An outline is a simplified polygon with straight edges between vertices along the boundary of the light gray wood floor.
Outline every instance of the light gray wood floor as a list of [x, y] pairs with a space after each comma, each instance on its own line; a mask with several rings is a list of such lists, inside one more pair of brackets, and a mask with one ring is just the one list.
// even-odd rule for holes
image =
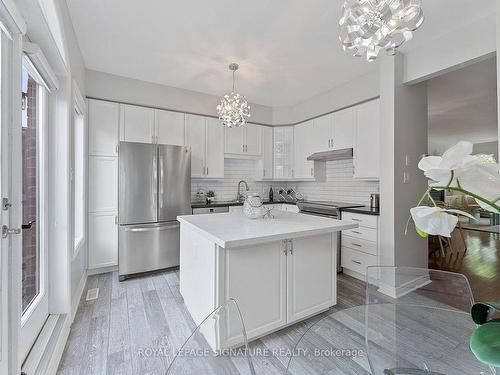
[[[60, 365], [59, 374], [131, 374], [138, 375], [147, 374], [164, 375], [175, 354], [196, 327], [185, 307], [179, 291], [179, 271], [175, 270], [127, 280], [119, 283], [117, 273], [108, 273], [89, 277], [78, 309]], [[285, 349], [292, 350], [302, 335], [308, 328], [326, 315], [322, 314], [252, 342], [250, 346], [257, 353], [267, 352], [269, 355], [256, 356], [252, 358], [257, 374], [284, 374], [289, 360]], [[339, 275], [338, 286], [338, 304], [333, 311], [363, 304], [364, 298], [364, 283], [348, 276]], [[85, 301], [87, 289], [99, 287], [99, 299], [92, 301]], [[147, 351], [156, 347], [168, 347], [168, 351], [153, 355]]]

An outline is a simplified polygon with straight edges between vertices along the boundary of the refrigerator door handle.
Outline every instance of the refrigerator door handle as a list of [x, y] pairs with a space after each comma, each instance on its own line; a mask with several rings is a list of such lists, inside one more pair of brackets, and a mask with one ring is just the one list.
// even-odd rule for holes
[[153, 178], [152, 185], [152, 192], [153, 202], [155, 202], [155, 206], [157, 207], [157, 203], [158, 203], [157, 199], [158, 181], [158, 174], [157, 161], [157, 157], [154, 157], [153, 160], [153, 173], [152, 180]]
[[180, 227], [180, 223], [175, 223], [173, 224], [157, 226], [136, 227], [123, 227], [123, 230], [127, 232], [145, 232], [158, 231], [169, 230], [174, 229]]
[[160, 181], [159, 182], [159, 204], [160, 208], [163, 208], [163, 204], [164, 182], [164, 175], [163, 162], [163, 158], [159, 158]]

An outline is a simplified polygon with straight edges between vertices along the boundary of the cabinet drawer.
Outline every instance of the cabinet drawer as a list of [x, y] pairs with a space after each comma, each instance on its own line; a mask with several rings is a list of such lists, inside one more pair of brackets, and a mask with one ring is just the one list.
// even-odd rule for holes
[[366, 273], [366, 268], [369, 266], [377, 266], [377, 257], [375, 256], [358, 251], [350, 249], [346, 247], [342, 247], [341, 254], [341, 261], [342, 267], [352, 270], [363, 275], [367, 274]]
[[375, 242], [369, 241], [362, 239], [351, 237], [343, 234], [342, 239], [342, 246], [348, 247], [348, 248], [366, 253], [374, 255], [377, 255], [377, 243]]
[[347, 213], [342, 213], [342, 220], [351, 221], [352, 221], [359, 224], [359, 226], [364, 227], [376, 229], [378, 228], [378, 218], [377, 216], [352, 213], [346, 212]]
[[359, 227], [354, 229], [348, 230], [343, 231], [343, 234], [347, 236], [353, 237], [358, 239], [362, 239], [370, 241], [377, 242], [377, 230], [375, 229], [363, 227]]

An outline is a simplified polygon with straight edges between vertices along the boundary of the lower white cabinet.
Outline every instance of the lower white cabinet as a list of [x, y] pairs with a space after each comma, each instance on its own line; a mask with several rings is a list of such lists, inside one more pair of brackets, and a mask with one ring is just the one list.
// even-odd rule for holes
[[113, 212], [114, 213], [89, 213], [89, 245], [88, 268], [92, 269], [115, 266], [118, 264], [118, 236], [117, 213]]
[[336, 270], [336, 260], [335, 253], [332, 249], [332, 235], [327, 235], [294, 239], [289, 243], [287, 255], [287, 323], [292, 323], [304, 319], [321, 310], [327, 309], [334, 304], [335, 288], [333, 281]]
[[224, 270], [224, 299], [235, 298], [242, 312], [248, 337], [251, 339], [283, 326], [311, 316], [327, 309], [336, 303], [336, 276], [335, 253], [336, 237], [330, 234], [266, 243], [255, 246], [224, 249], [224, 264], [219, 264], [220, 270]]
[[379, 265], [378, 231], [379, 231], [378, 216], [353, 213], [342, 213], [342, 220], [357, 223], [360, 227], [350, 230], [346, 230], [342, 232], [341, 245], [342, 245], [341, 254], [341, 263], [345, 273], [364, 281], [366, 274], [366, 268], [369, 266], [375, 266]]

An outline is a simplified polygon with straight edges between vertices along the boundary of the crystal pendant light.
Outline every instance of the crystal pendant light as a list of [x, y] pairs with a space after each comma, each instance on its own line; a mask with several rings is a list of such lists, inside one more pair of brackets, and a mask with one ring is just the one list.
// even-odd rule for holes
[[225, 126], [230, 128], [235, 127], [239, 127], [245, 124], [247, 119], [251, 116], [250, 111], [250, 107], [244, 96], [234, 92], [235, 90], [235, 73], [238, 69], [239, 65], [235, 63], [231, 63], [228, 68], [232, 71], [233, 77], [232, 92], [221, 98], [221, 101], [217, 108], [219, 118]]
[[417, 30], [423, 22], [424, 16], [420, 0], [344, 0], [342, 17], [339, 21], [339, 37], [345, 51], [349, 50], [354, 52], [354, 56], [365, 56], [368, 61], [374, 61], [381, 50], [385, 50], [387, 54], [394, 55], [397, 48], [413, 37], [413, 31]]

